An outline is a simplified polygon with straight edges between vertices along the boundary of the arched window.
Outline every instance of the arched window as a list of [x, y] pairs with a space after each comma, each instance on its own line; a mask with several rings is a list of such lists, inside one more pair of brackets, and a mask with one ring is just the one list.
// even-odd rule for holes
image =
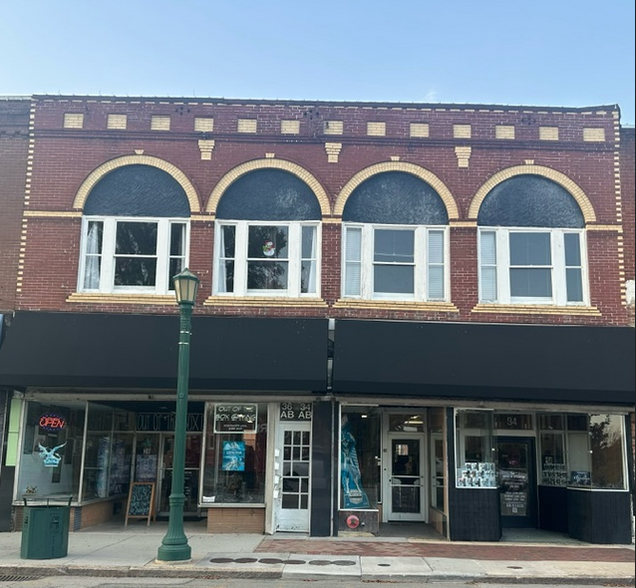
[[577, 203], [570, 193], [557, 183], [541, 176], [527, 174], [513, 177], [502, 182], [490, 191], [481, 205], [478, 217], [479, 233], [480, 301], [507, 304], [552, 304], [556, 305], [585, 304], [588, 298], [586, 275], [584, 217]]
[[396, 171], [377, 174], [360, 184], [350, 195], [343, 210], [344, 249], [342, 295], [347, 298], [429, 301], [443, 301], [447, 299], [448, 263], [448, 216], [446, 208], [438, 193], [428, 184], [419, 178], [408, 173]]
[[85, 203], [82, 230], [82, 259], [80, 265], [79, 290], [85, 292], [116, 293], [142, 293], [165, 294], [172, 290], [172, 278], [186, 267], [190, 209], [184, 189], [174, 178], [164, 171], [148, 165], [130, 165], [115, 169], [103, 177], [91, 191]]
[[281, 169], [261, 169], [245, 174], [230, 185], [221, 198], [217, 207], [214, 293], [220, 295], [247, 296], [259, 295], [299, 297], [310, 297], [319, 295], [320, 247], [319, 243], [321, 211], [318, 200], [310, 188], [295, 175]]

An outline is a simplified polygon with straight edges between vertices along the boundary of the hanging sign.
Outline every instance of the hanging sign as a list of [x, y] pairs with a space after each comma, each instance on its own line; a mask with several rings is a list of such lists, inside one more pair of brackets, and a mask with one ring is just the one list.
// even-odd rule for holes
[[46, 431], [55, 431], [60, 430], [65, 428], [66, 424], [66, 420], [64, 417], [54, 413], [48, 413], [41, 416], [38, 423], [40, 428]]
[[280, 408], [280, 421], [311, 421], [312, 417], [312, 403], [289, 403], [281, 403]]
[[245, 405], [237, 404], [216, 404], [214, 414], [214, 433], [233, 433], [256, 432], [257, 420], [257, 404], [251, 404]]

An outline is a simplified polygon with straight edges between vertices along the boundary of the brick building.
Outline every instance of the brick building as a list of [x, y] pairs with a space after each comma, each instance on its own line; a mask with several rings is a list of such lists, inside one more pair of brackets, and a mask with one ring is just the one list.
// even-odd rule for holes
[[210, 531], [299, 531], [321, 536], [360, 532], [382, 533], [383, 525], [398, 522], [429, 525], [451, 540], [498, 540], [507, 526], [556, 530], [595, 544], [631, 542], [631, 418], [634, 412], [634, 339], [628, 303], [634, 275], [633, 131], [621, 129], [619, 107], [559, 108], [449, 105], [37, 96], [32, 98], [24, 198], [20, 229], [12, 319], [0, 352], [0, 386], [12, 396], [7, 460], [16, 467], [11, 497], [0, 506], [19, 515], [21, 496], [73, 495], [73, 528], [105, 520], [124, 507], [131, 482], [155, 482], [158, 515], [166, 514], [170, 487], [178, 329], [171, 277], [187, 266], [202, 280], [193, 320], [186, 466], [186, 514], [207, 519]]

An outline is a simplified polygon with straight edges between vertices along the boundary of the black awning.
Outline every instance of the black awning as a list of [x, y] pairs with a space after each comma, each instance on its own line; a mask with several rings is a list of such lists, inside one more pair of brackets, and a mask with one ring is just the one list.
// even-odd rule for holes
[[453, 397], [466, 398], [634, 404], [634, 329], [625, 327], [554, 326], [337, 320], [335, 331], [333, 390], [337, 393], [403, 395], [422, 397]]
[[[18, 388], [37, 387], [144, 388], [174, 389], [176, 385], [179, 326], [179, 316], [148, 315], [17, 312], [6, 331], [0, 354], [0, 385]], [[326, 387], [328, 324], [326, 319], [215, 317], [196, 316], [196, 310], [192, 320], [190, 364], [190, 390], [293, 390], [324, 391]]]

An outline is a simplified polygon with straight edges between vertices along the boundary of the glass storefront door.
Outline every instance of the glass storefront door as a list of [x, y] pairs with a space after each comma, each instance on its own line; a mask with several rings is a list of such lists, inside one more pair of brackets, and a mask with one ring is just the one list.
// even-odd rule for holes
[[297, 423], [281, 422], [278, 432], [277, 447], [278, 458], [276, 464], [275, 476], [279, 478], [279, 491], [275, 491], [276, 527], [278, 531], [296, 531], [305, 532], [309, 531], [309, 503], [311, 447], [311, 423]]
[[498, 437], [496, 444], [500, 493], [500, 503], [502, 527], [523, 527], [536, 528], [537, 524], [536, 477], [535, 451], [533, 438]]
[[[185, 496], [184, 515], [189, 516], [198, 516], [198, 498], [202, 435], [198, 433], [187, 433], [186, 438], [186, 446], [184, 476], [184, 492]], [[169, 498], [171, 493], [172, 477], [172, 458], [174, 447], [174, 433], [162, 433], [160, 486], [159, 493], [159, 507], [158, 512], [159, 516], [168, 516], [170, 507]]]
[[388, 521], [425, 521], [425, 487], [423, 471], [424, 467], [423, 437], [399, 436], [390, 435], [389, 439], [391, 455], [390, 466], [388, 502]]

